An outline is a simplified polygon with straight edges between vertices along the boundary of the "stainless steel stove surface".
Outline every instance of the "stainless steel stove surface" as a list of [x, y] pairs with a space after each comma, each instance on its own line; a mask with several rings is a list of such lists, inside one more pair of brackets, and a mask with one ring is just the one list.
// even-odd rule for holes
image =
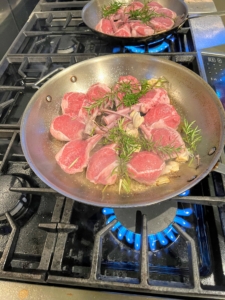
[[[143, 210], [129, 209], [124, 215], [124, 210], [94, 207], [85, 205], [64, 197], [46, 186], [32, 171], [26, 161], [21, 149], [19, 133], [21, 117], [26, 106], [34, 93], [45, 81], [63, 68], [90, 58], [111, 53], [138, 53], [161, 56], [179, 63], [201, 75], [198, 59], [198, 54], [195, 49], [189, 24], [187, 22], [183, 29], [166, 39], [150, 45], [124, 46], [108, 43], [94, 35], [82, 22], [81, 10], [86, 1], [55, 1], [41, 0], [39, 4], [43, 11], [33, 13], [0, 64], [0, 108], [3, 103], [0, 113], [0, 264], [0, 294], [2, 299], [6, 296], [4, 287], [10, 287], [19, 299], [60, 299], [58, 295], [70, 296], [72, 300], [88, 297], [122, 297], [125, 292], [127, 300], [131, 297], [151, 299], [168, 296], [181, 298], [190, 297], [225, 299], [224, 269], [225, 263], [224, 243], [225, 219], [224, 176], [213, 172], [189, 191], [175, 198]], [[64, 6], [69, 4], [69, 12]], [[107, 294], [113, 291], [118, 293]]]

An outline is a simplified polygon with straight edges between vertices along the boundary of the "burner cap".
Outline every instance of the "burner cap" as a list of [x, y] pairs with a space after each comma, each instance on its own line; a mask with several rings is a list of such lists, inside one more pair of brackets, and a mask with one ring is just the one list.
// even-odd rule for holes
[[148, 229], [148, 234], [155, 234], [162, 231], [170, 225], [173, 221], [176, 215], [177, 207], [177, 203], [174, 201], [163, 201], [163, 202], [145, 207], [139, 208], [130, 208], [118, 209], [114, 209], [114, 212], [118, 221], [125, 227], [130, 230], [134, 232], [136, 227], [139, 226], [136, 222], [138, 213], [139, 212], [146, 215], [147, 219]]
[[75, 44], [73, 40], [72, 40], [70, 36], [65, 35], [60, 38], [60, 41], [58, 46], [57, 53], [63, 54], [72, 53], [74, 52], [74, 44]]
[[20, 188], [23, 186], [21, 180], [18, 178], [14, 176], [8, 175], [3, 175], [2, 177], [1, 175], [0, 186], [1, 193], [0, 210], [0, 221], [4, 220], [6, 219], [5, 214], [7, 211], [12, 216], [16, 215], [22, 208], [23, 207], [23, 203], [27, 202], [27, 199], [21, 194], [18, 195], [18, 193], [12, 192], [9, 190], [12, 186]]

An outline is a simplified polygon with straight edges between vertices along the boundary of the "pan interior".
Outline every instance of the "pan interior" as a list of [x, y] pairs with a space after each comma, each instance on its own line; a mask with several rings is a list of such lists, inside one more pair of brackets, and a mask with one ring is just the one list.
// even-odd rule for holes
[[[196, 74], [177, 64], [160, 58], [137, 54], [121, 54], [119, 55], [109, 55], [88, 60], [70, 67], [55, 76], [40, 88], [38, 92], [33, 96], [24, 113], [21, 126], [21, 139], [23, 151], [28, 162], [36, 174], [49, 186], [61, 194], [78, 201], [97, 206], [119, 207], [144, 206], [159, 202], [173, 197], [194, 185], [209, 173], [220, 156], [224, 141], [224, 118], [222, 105], [213, 90]], [[140, 80], [155, 77], [165, 76], [170, 81], [170, 96], [176, 104], [177, 111], [190, 122], [195, 120], [197, 126], [201, 129], [202, 139], [197, 150], [201, 158], [200, 168], [191, 167], [186, 164], [182, 165], [177, 177], [172, 178], [170, 183], [160, 186], [156, 186], [143, 189], [137, 184], [133, 193], [119, 195], [117, 189], [110, 187], [102, 194], [102, 186], [97, 186], [87, 181], [84, 173], [69, 175], [63, 172], [55, 161], [55, 155], [61, 148], [64, 143], [57, 141], [49, 135], [50, 124], [55, 117], [60, 114], [60, 106], [63, 95], [68, 92], [86, 92], [90, 85], [99, 82], [112, 86], [121, 75], [131, 75], [136, 77]], [[209, 157], [208, 151], [215, 146], [217, 151]], [[70, 79], [73, 75], [78, 79], [74, 84]], [[53, 98], [51, 102], [45, 101], [49, 95]]]

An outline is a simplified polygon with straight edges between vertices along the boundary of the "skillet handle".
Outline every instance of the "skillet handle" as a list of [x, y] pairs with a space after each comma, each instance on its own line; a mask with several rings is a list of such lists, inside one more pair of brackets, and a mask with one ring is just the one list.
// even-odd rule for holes
[[66, 68], [61, 67], [59, 68], [58, 68], [49, 73], [45, 76], [43, 77], [32, 86], [34, 89], [39, 89], [40, 87], [38, 85], [53, 75], [59, 72], [60, 71], [64, 70]]
[[193, 14], [188, 16], [188, 19], [198, 18], [208, 16], [223, 16], [225, 15], [225, 11], [217, 11], [215, 12], [211, 12], [203, 13]]
[[225, 164], [218, 162], [217, 163], [214, 167], [212, 171], [214, 171], [225, 175]]

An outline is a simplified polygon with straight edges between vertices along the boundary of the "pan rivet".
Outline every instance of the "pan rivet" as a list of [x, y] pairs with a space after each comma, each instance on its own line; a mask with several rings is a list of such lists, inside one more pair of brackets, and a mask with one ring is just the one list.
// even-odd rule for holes
[[46, 98], [47, 101], [50, 102], [52, 101], [52, 98], [49, 94]]
[[189, 182], [190, 182], [197, 178], [197, 175], [195, 175], [190, 179], [186, 181]]
[[210, 149], [208, 153], [208, 155], [211, 155], [215, 153], [216, 149], [216, 147], [214, 147]]
[[76, 76], [72, 76], [70, 79], [72, 83], [73, 81], [73, 83], [77, 81], [77, 80]]

